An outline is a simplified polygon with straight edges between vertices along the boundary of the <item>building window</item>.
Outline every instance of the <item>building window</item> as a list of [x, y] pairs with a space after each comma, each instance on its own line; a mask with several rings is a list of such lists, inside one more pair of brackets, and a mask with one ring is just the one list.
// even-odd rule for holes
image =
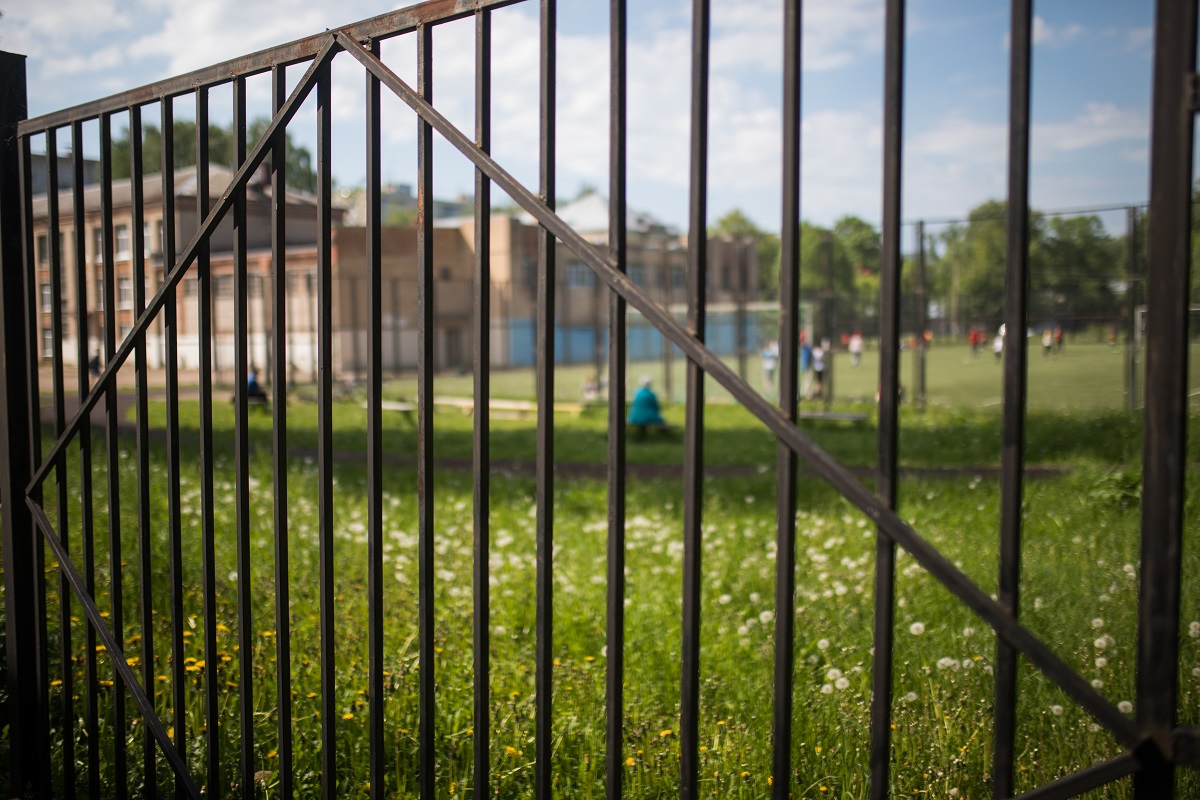
[[52, 286], [48, 283], [40, 283], [41, 309], [42, 311], [48, 313], [52, 310]]
[[130, 231], [128, 225], [120, 224], [115, 227], [115, 257], [118, 259], [129, 259], [131, 254]]
[[98, 263], [102, 262], [104, 253], [104, 233], [102, 228], [92, 228], [92, 244], [93, 262]]
[[681, 290], [685, 288], [685, 270], [680, 266], [672, 266], [670, 269], [670, 284], [672, 290]]
[[195, 278], [185, 278], [182, 282], [183, 284], [185, 297], [194, 297], [198, 292], [198, 280]]
[[48, 326], [42, 329], [42, 357], [49, 358], [53, 357], [54, 343], [54, 331]]
[[133, 292], [132, 279], [129, 277], [119, 277], [117, 284], [118, 298], [117, 296], [118, 308], [124, 309], [131, 308], [133, 303]]
[[567, 276], [568, 286], [572, 288], [593, 288], [595, 281], [595, 276], [593, 272], [581, 262], [573, 261], [568, 264], [568, 272]]
[[40, 265], [48, 264], [50, 259], [49, 252], [49, 242], [47, 234], [39, 234], [36, 238], [36, 243], [37, 263]]
[[450, 268], [451, 267], [443, 266], [439, 268], [439, 279], [443, 282], [447, 282], [451, 281], [452, 277], [452, 272]]
[[646, 269], [644, 264], [635, 262], [628, 265], [628, 276], [633, 283], [639, 286], [645, 286], [646, 276]]
[[249, 297], [261, 297], [263, 294], [263, 290], [266, 279], [264, 275], [247, 275], [247, 292]]
[[105, 292], [105, 285], [103, 273], [97, 272], [95, 277], [96, 291], [96, 298], [98, 305], [103, 305], [106, 299]]
[[537, 261], [531, 258], [527, 258], [522, 261], [522, 280], [524, 284], [529, 287], [535, 287], [537, 280]]
[[224, 275], [222, 276], [217, 276], [214, 281], [214, 292], [216, 297], [228, 297], [233, 295], [233, 280], [232, 276]]

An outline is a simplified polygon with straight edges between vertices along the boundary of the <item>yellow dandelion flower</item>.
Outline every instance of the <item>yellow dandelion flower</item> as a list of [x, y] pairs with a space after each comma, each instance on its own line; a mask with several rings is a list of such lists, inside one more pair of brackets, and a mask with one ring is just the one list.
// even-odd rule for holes
[[272, 749], [266, 756], [268, 759], [272, 759], [277, 757], [277, 750]]
[[745, 780], [749, 778], [751, 774], [749, 771], [744, 771], [741, 773], [741, 777], [744, 781]]
[[664, 738], [673, 735], [673, 729], [662, 729], [659, 735]]
[[822, 752], [823, 748], [822, 746], [816, 746], [814, 751], [818, 753]]
[[585, 656], [585, 661], [590, 663], [595, 661], [595, 657], [593, 656]]
[[505, 749], [506, 754], [511, 757], [517, 755], [517, 749], [511, 746], [506, 746]]
[[217, 630], [226, 633], [231, 633], [230, 629], [222, 623], [218, 623], [216, 626]]
[[626, 766], [633, 766], [635, 763], [635, 759], [632, 757], [628, 757], [625, 762]]
[[342, 720], [352, 720], [354, 717], [353, 713], [349, 712], [346, 713], [342, 715]]
[[54, 687], [55, 686], [60, 686], [62, 683], [61, 679], [55, 679], [50, 682], [50, 686]]

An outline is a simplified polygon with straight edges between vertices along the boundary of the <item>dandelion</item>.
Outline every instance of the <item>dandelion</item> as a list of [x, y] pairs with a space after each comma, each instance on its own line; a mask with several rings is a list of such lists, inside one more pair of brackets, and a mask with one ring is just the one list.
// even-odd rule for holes
[[845, 677], [839, 677], [835, 682], [835, 687], [840, 690], [844, 690], [848, 688], [851, 682]]
[[659, 734], [660, 738], [664, 738], [669, 737], [673, 735], [673, 729], [662, 729]]
[[1064, 711], [1063, 706], [1055, 704], [1050, 707], [1052, 714], [1056, 716], [1061, 716]]
[[1104, 685], [1103, 680], [1097, 678], [1091, 681], [1091, 685], [1096, 689], [1101, 689]]
[[1200, 678], [1200, 666], [1193, 668], [1192, 673], [1193, 677]]
[[826, 674], [826, 678], [830, 681], [834, 681], [842, 677], [843, 675], [842, 671], [836, 667], [828, 670]]
[[772, 611], [768, 610], [763, 610], [759, 615], [759, 620], [761, 624], [765, 625], [769, 624], [772, 620], [774, 615]]
[[1118, 710], [1125, 714], [1130, 714], [1133, 710], [1133, 706], [1131, 702], [1126, 700], [1123, 700], [1118, 703]]
[[1093, 644], [1096, 649], [1102, 650], [1107, 648], [1108, 644], [1106, 637], [1100, 637], [1095, 639]]
[[1189, 636], [1192, 638], [1200, 638], [1200, 621], [1192, 621], [1189, 625]]
[[746, 780], [750, 777], [751, 773], [748, 771], [743, 771], [741, 774], [741, 779]]
[[631, 756], [632, 757], [628, 757], [625, 761], [626, 766], [630, 766], [630, 767], [634, 766], [635, 762], [635, 759]]
[[1094, 618], [1091, 623], [1093, 628], [1098, 629], [1102, 628], [1104, 625], [1104, 620], [1101, 618]]
[[918, 698], [918, 695], [914, 692], [909, 691], [904, 697], [904, 702], [909, 703], [915, 702]]
[[974, 635], [976, 631], [973, 627], [968, 627], [963, 628], [962, 634], [964, 638], [969, 638]]
[[719, 596], [718, 601], [721, 605], [728, 605], [733, 599], [731, 594], [726, 593]]
[[518, 753], [517, 749], [511, 746], [506, 746], [505, 749], [506, 754], [511, 757], [515, 757]]
[[952, 787], [948, 793], [950, 797], [956, 797], [960, 794], [960, 790], [956, 787]]
[[355, 717], [354, 716], [352, 712], [347, 712], [342, 715], [342, 719], [345, 720], [351, 720]]
[[830, 647], [830, 643], [828, 639], [821, 638], [823, 639], [818, 640], [817, 645], [818, 649], [822, 650], [826, 650]]
[[822, 685], [820, 692], [827, 695], [832, 693], [834, 689], [832, 684], [828, 683]]
[[925, 625], [921, 622], [915, 622], [910, 625], [909, 630], [912, 635], [922, 635], [925, 631]]

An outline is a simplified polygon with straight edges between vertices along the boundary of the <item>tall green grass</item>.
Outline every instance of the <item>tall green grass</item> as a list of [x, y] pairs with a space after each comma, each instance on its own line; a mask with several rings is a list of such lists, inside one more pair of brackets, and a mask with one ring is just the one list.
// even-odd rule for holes
[[[165, 461], [154, 449], [151, 482], [156, 708], [171, 725], [172, 668], [167, 651], [171, 623], [183, 625], [186, 641], [188, 759], [194, 776], [205, 774], [204, 725], [220, 724], [222, 784], [236, 796], [273, 797], [279, 779], [276, 690], [272, 473], [263, 418], [256, 419], [251, 481], [253, 653], [237, 650], [234, 481], [225, 408], [217, 408], [216, 594], [218, 658], [205, 655], [198, 471], [190, 405], [184, 426], [184, 620], [169, 619]], [[1132, 701], [1138, 576], [1137, 426], [1113, 414], [1031, 416], [1031, 459], [1076, 466], [1066, 474], [1027, 483], [1021, 620], [1114, 703]], [[704, 487], [700, 773], [706, 796], [767, 798], [770, 792], [775, 553], [774, 442], [732, 408], [710, 413], [710, 472]], [[799, 484], [792, 784], [794, 797], [866, 797], [875, 534], [865, 518], [817, 479], [804, 475]], [[895, 796], [982, 797], [990, 795], [994, 634], [903, 553], [898, 561], [892, 787]], [[624, 775], [627, 797], [666, 797], [677, 793], [683, 502], [680, 481], [670, 476], [631, 480], [628, 494]], [[560, 478], [554, 494], [554, 795], [575, 798], [604, 797], [606, 489], [602, 479]], [[496, 473], [491, 480], [491, 789], [498, 798], [533, 794], [536, 487], [527, 475]], [[441, 470], [433, 475], [437, 796], [472, 797], [472, 481], [462, 470]], [[397, 464], [384, 475], [386, 796], [416, 797], [418, 784], [417, 495], [413, 469]], [[362, 460], [346, 456], [336, 464], [334, 530], [338, 796], [361, 796], [367, 790], [366, 478]], [[297, 454], [288, 467], [293, 709], [299, 796], [317, 797], [320, 785], [317, 467], [305, 450], [313, 431], [305, 406], [289, 407]], [[964, 468], [945, 478], [907, 477], [901, 488], [900, 513], [988, 592], [996, 589], [999, 493], [994, 473]], [[1121, 752], [1110, 736], [1028, 664], [1021, 665], [1016, 773], [1025, 790]], [[942, 411], [906, 418], [901, 450], [906, 463], [922, 466], [994, 465], [999, 449], [999, 425], [991, 412]], [[1193, 472], [1188, 480], [1179, 716], [1186, 724], [1200, 724], [1200, 555], [1195, 538], [1200, 492]], [[126, 442], [120, 467], [126, 658], [141, 659], [134, 460]], [[238, 660], [253, 658], [257, 785], [238, 786]], [[128, 741], [131, 793], [141, 791], [141, 724], [119, 733], [111, 726], [112, 687], [101, 688], [100, 748], [107, 783], [115, 779], [111, 754], [115, 735]], [[558, 450], [576, 461], [602, 461], [601, 422], [586, 414], [576, 422], [559, 421]], [[869, 426], [815, 425], [813, 434], [851, 463], [870, 465], [873, 433]], [[109, 613], [105, 468], [94, 462], [98, 603]], [[493, 456], [518, 459], [532, 451], [529, 422], [495, 422]], [[438, 414], [434, 450], [465, 457], [469, 419]], [[337, 446], [361, 454], [361, 407], [347, 402], [337, 412]], [[629, 443], [632, 460], [677, 464], [680, 443]], [[55, 719], [52, 736], [72, 736], [81, 777], [88, 742], [78, 721]], [[204, 719], [202, 682], [214, 673], [222, 687], [220, 720]], [[50, 654], [57, 653], [57, 565], [47, 567]], [[414, 434], [399, 422], [387, 432], [387, 452], [399, 458], [413, 452]], [[77, 601], [71, 633], [76, 694], [81, 694], [83, 627]], [[74, 560], [80, 559], [77, 506], [67, 512]], [[1130, 785], [1123, 781], [1093, 796], [1127, 798]], [[100, 653], [101, 680], [113, 680], [109, 654]], [[155, 781], [165, 789], [172, 781], [161, 758]], [[1194, 772], [1180, 775], [1186, 793], [1200, 788]]]

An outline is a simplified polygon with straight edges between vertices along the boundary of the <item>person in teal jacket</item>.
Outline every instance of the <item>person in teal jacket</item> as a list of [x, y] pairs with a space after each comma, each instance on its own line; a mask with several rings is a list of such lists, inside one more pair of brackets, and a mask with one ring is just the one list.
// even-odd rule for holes
[[642, 377], [640, 387], [634, 397], [628, 417], [628, 424], [642, 428], [649, 426], [655, 426], [662, 427], [666, 424], [661, 415], [658, 398], [651, 388], [651, 381], [649, 377]]

